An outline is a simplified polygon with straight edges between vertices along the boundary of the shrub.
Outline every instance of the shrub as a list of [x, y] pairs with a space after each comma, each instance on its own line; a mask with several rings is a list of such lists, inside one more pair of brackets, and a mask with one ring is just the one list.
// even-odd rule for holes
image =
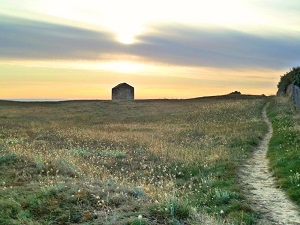
[[287, 88], [290, 84], [294, 84], [300, 87], [300, 67], [294, 67], [288, 72], [282, 76], [281, 75], [280, 81], [277, 85], [280, 93], [285, 93]]

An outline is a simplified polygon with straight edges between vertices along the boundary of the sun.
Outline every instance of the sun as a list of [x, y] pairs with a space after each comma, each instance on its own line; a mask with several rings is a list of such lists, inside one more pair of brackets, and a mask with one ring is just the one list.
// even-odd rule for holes
[[130, 45], [133, 44], [137, 42], [137, 38], [136, 37], [143, 32], [143, 28], [142, 24], [135, 23], [127, 21], [126, 23], [120, 24], [119, 23], [111, 24], [110, 28], [115, 34], [117, 43], [118, 42], [126, 45]]
[[135, 43], [135, 36], [132, 34], [121, 33], [121, 34], [116, 35], [118, 36], [117, 41], [121, 43], [126, 45], [130, 45]]

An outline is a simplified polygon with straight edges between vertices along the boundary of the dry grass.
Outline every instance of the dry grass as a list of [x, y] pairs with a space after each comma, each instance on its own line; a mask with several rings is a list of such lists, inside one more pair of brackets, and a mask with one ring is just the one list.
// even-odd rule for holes
[[[72, 222], [92, 224], [120, 224], [169, 224], [201, 224], [201, 218], [206, 218], [208, 212], [212, 221], [218, 221], [223, 224], [227, 221], [233, 223], [252, 223], [254, 219], [253, 214], [244, 203], [237, 203], [244, 201], [237, 183], [236, 168], [250, 154], [253, 147], [264, 133], [266, 129], [261, 119], [261, 109], [266, 100], [261, 97], [252, 97], [243, 96], [236, 98], [208, 98], [189, 100], [160, 100], [113, 102], [109, 101], [81, 101], [54, 103], [22, 103], [0, 102], [0, 147], [1, 157], [8, 156], [17, 157], [10, 162], [6, 157], [2, 166], [11, 172], [11, 177], [0, 176], [5, 199], [12, 191], [22, 193], [19, 187], [26, 187], [29, 194], [35, 191], [48, 195], [40, 198], [48, 199], [43, 207], [70, 208], [69, 212], [62, 210], [51, 216], [41, 210], [36, 216], [32, 211], [33, 200], [21, 199], [19, 195], [13, 198], [20, 206], [19, 212], [26, 211], [28, 215], [12, 219], [9, 221], [29, 221], [28, 224], [38, 221], [43, 224], [52, 223], [66, 224]], [[66, 199], [65, 206], [55, 197], [49, 197], [49, 192]], [[170, 207], [170, 199], [176, 199], [177, 209], [173, 212]], [[143, 215], [142, 219], [137, 219], [139, 214]], [[15, 165], [23, 165], [19, 170]]]

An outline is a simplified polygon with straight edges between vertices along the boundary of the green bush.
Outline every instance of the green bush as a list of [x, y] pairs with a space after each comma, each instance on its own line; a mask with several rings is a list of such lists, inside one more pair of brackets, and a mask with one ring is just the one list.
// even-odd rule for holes
[[294, 84], [300, 87], [300, 67], [294, 67], [288, 72], [282, 76], [281, 75], [280, 81], [277, 86], [278, 86], [279, 92], [284, 93], [285, 93], [287, 88], [290, 84]]

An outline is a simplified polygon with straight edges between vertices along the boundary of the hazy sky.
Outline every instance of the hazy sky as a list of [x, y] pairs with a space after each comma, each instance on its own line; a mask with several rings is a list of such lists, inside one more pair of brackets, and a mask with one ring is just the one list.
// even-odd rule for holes
[[224, 94], [237, 90], [249, 94], [274, 94], [280, 77], [292, 67], [300, 65], [300, 4], [299, 0], [167, 0], [57, 0], [46, 1], [42, 0], [0, 0], [0, 99], [18, 98], [67, 99], [110, 99], [111, 88], [121, 82], [127, 82], [136, 88], [136, 98], [185, 98]]

